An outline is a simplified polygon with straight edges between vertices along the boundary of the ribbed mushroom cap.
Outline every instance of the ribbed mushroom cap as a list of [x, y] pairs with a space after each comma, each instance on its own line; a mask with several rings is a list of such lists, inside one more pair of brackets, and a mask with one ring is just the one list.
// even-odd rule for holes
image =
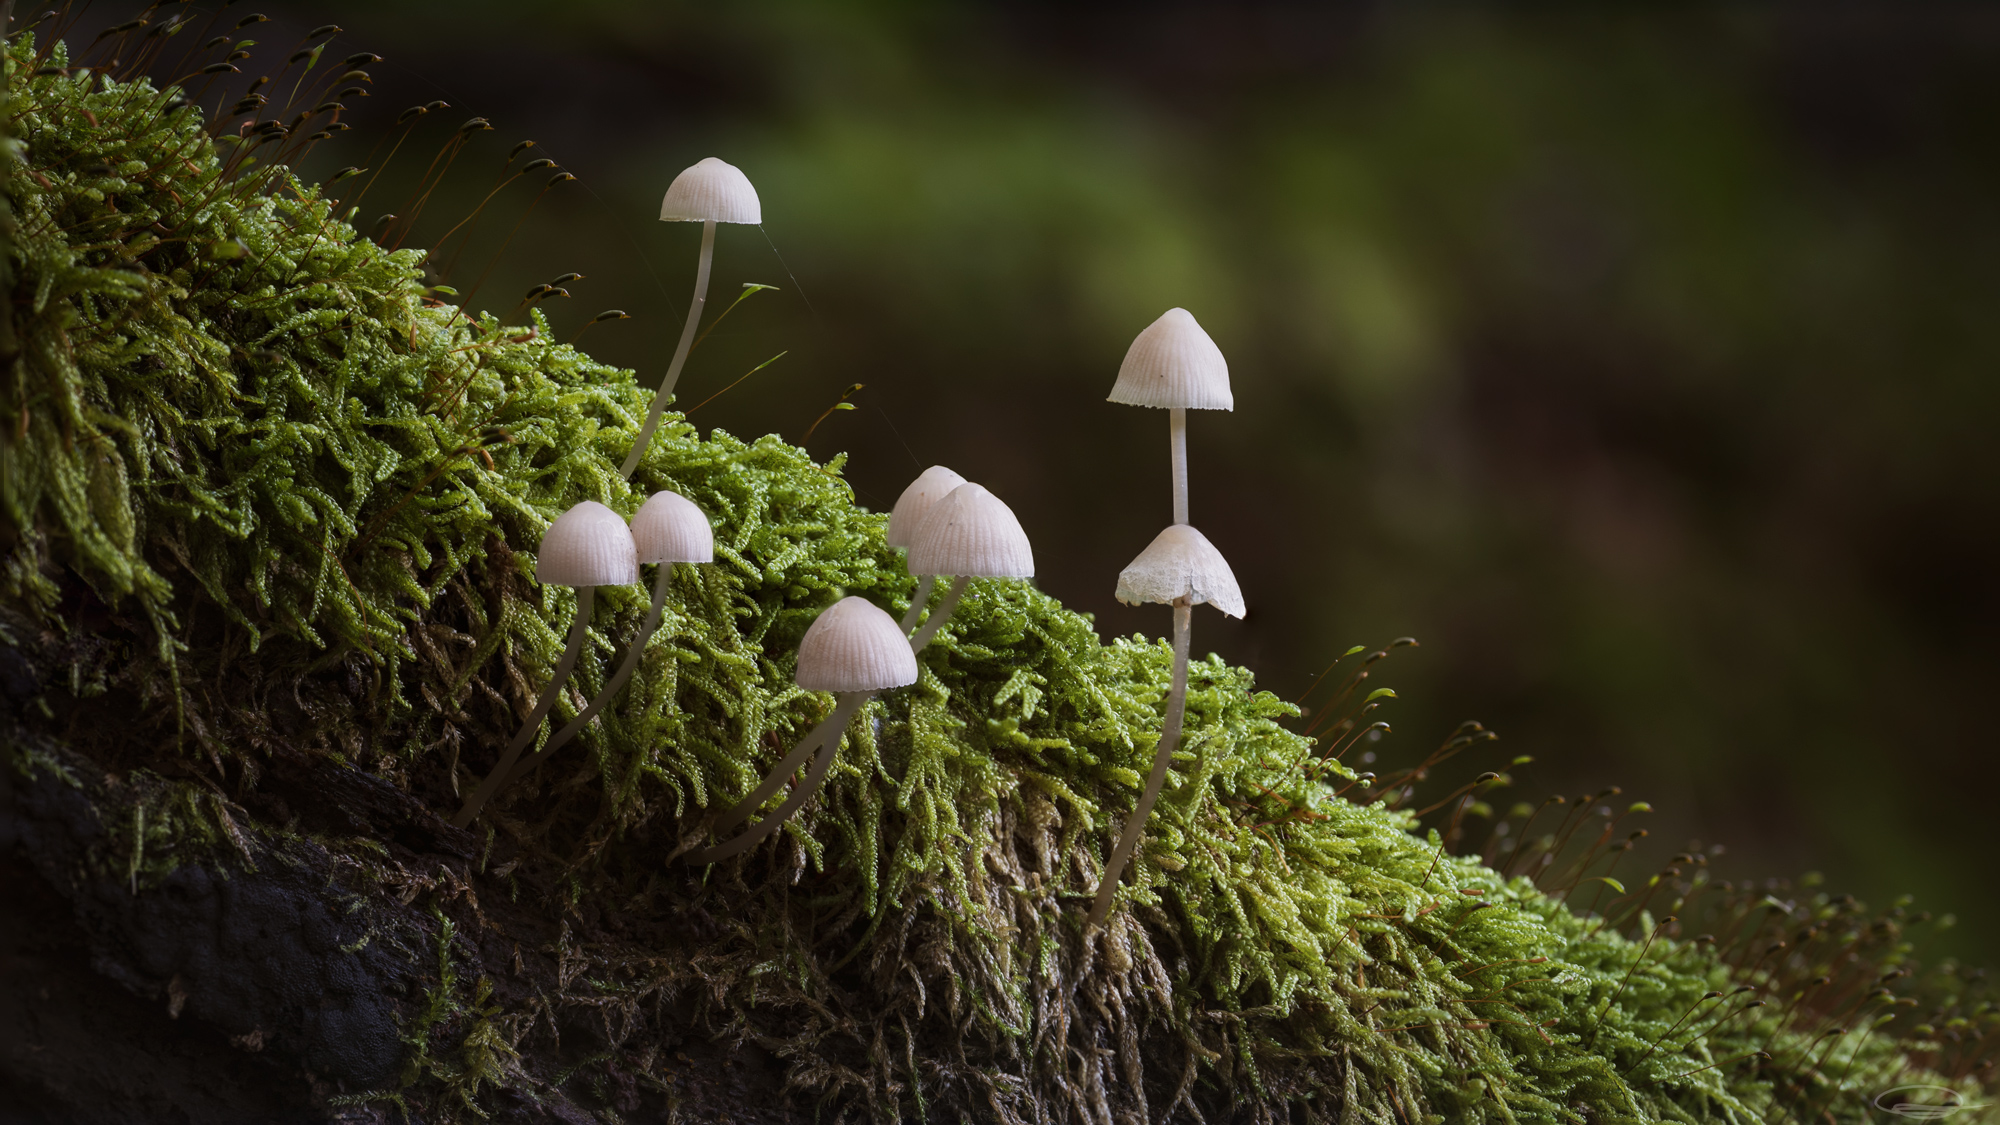
[[913, 574], [1017, 578], [1033, 577], [1034, 563], [1030, 542], [1008, 506], [977, 483], [962, 484], [934, 504], [914, 532], [908, 555], [908, 571]]
[[761, 205], [755, 189], [741, 170], [717, 158], [709, 157], [682, 171], [671, 184], [663, 199], [660, 217], [661, 221], [710, 221], [756, 225], [761, 223]]
[[800, 644], [795, 682], [805, 690], [836, 692], [876, 691], [915, 683], [918, 676], [917, 662], [908, 640], [894, 618], [864, 598], [850, 595], [821, 612], [807, 631]]
[[632, 518], [630, 528], [639, 563], [713, 562], [713, 532], [708, 518], [695, 504], [676, 493], [663, 490], [652, 495]]
[[1246, 610], [1237, 581], [1223, 556], [1199, 531], [1187, 524], [1173, 524], [1160, 533], [1151, 544], [1120, 573], [1115, 597], [1126, 604], [1167, 603], [1189, 596], [1194, 604], [1211, 604], [1230, 617], [1243, 618]]
[[934, 465], [924, 471], [904, 490], [893, 508], [886, 536], [888, 546], [908, 548], [916, 530], [925, 516], [936, 503], [965, 482], [964, 478], [954, 471], [941, 465]]
[[536, 579], [541, 583], [574, 587], [632, 584], [639, 580], [636, 549], [632, 534], [625, 521], [610, 509], [594, 501], [583, 501], [562, 514], [544, 534], [537, 555]]
[[1226, 361], [1218, 347], [1187, 310], [1173, 307], [1137, 335], [1128, 350], [1109, 398], [1109, 402], [1161, 408], [1234, 409]]

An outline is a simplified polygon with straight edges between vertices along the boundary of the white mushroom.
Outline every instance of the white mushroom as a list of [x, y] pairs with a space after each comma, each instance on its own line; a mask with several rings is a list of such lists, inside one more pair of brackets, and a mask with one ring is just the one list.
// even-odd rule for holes
[[659, 217], [661, 221], [695, 221], [761, 225], [761, 204], [754, 187], [740, 169], [718, 158], [708, 157], [682, 171], [671, 184], [663, 199]]
[[[964, 478], [954, 471], [941, 465], [934, 465], [922, 472], [900, 495], [892, 511], [885, 538], [890, 547], [907, 549], [921, 520], [938, 501], [965, 482]], [[936, 576], [928, 574], [922, 576], [900, 626], [906, 633], [915, 625], [933, 589]]]
[[915, 658], [892, 618], [864, 598], [849, 595], [819, 615], [800, 642], [795, 681], [804, 690], [838, 693], [872, 692], [915, 683], [918, 673]]
[[692, 563], [713, 562], [713, 529], [708, 518], [697, 505], [675, 492], [662, 490], [653, 494], [634, 515], [630, 527], [640, 563], [670, 564], [679, 562]]
[[681, 338], [644, 423], [619, 472], [628, 479], [644, 455], [690, 351], [705, 303], [712, 262], [716, 223], [761, 225], [761, 205], [754, 188], [740, 169], [711, 156], [679, 173], [662, 199], [661, 221], [699, 221], [704, 223], [694, 295]]
[[961, 475], [943, 465], [933, 465], [921, 473], [900, 495], [893, 508], [885, 537], [889, 546], [908, 549], [912, 544], [917, 528], [936, 503], [967, 482]]
[[633, 517], [629, 528], [640, 564], [657, 564], [651, 606], [638, 634], [616, 672], [586, 708], [547, 741], [541, 749], [515, 766], [504, 783], [520, 779], [573, 738], [623, 690], [659, 623], [673, 563], [699, 564], [713, 562], [713, 531], [707, 516], [692, 502], [677, 493], [662, 490], [651, 496]]
[[1120, 574], [1115, 594], [1118, 601], [1132, 606], [1148, 603], [1170, 604], [1186, 596], [1192, 604], [1212, 604], [1229, 617], [1243, 618], [1246, 611], [1238, 583], [1223, 556], [1200, 531], [1184, 523], [1168, 526]]
[[1014, 515], [1005, 503], [976, 482], [960, 485], [932, 507], [914, 533], [909, 551], [908, 566], [911, 574], [954, 576], [954, 581], [936, 609], [909, 642], [913, 651], [921, 651], [950, 618], [973, 577], [1028, 578], [1035, 574], [1031, 544]]
[[1183, 523], [1169, 526], [1120, 573], [1115, 597], [1129, 605], [1145, 602], [1171, 604], [1175, 610], [1172, 677], [1163, 728], [1148, 781], [1104, 870], [1090, 917], [1091, 925], [1101, 925], [1107, 916], [1122, 872], [1136, 848], [1141, 831], [1160, 792], [1183, 727], [1193, 605], [1209, 603], [1229, 616], [1243, 618], [1245, 610], [1236, 578], [1219, 551], [1196, 529]]
[[1227, 363], [1216, 344], [1184, 308], [1172, 308], [1139, 333], [1128, 349], [1109, 400], [1118, 403], [1170, 409], [1171, 482], [1174, 523], [1121, 573], [1117, 590], [1119, 600], [1167, 602], [1175, 609], [1174, 671], [1164, 727], [1151, 777], [1105, 870], [1090, 921], [1100, 925], [1108, 914], [1118, 879], [1161, 787], [1183, 724], [1192, 605], [1208, 601], [1231, 616], [1243, 616], [1243, 602], [1233, 575], [1220, 554], [1189, 522], [1185, 410], [1190, 409], [1234, 410]]
[[852, 716], [876, 692], [915, 683], [918, 673], [915, 656], [893, 618], [862, 597], [850, 596], [821, 612], [800, 643], [795, 683], [806, 690], [834, 692], [838, 701], [835, 710], [771, 770], [758, 787], [716, 821], [714, 830], [719, 834], [746, 820], [793, 775], [816, 746], [820, 750], [805, 778], [781, 806], [757, 824], [726, 843], [688, 853], [689, 863], [711, 863], [741, 853], [770, 835], [811, 798], [822, 785]]
[[636, 544], [623, 519], [605, 505], [589, 500], [576, 504], [559, 516], [544, 534], [537, 553], [536, 579], [539, 583], [587, 589], [602, 585], [626, 585], [638, 581]]
[[577, 605], [568, 641], [549, 682], [526, 721], [491, 772], [452, 820], [457, 827], [466, 827], [509, 776], [522, 750], [532, 741], [562, 687], [573, 670], [586, 636], [597, 586], [630, 584], [638, 581], [637, 551], [630, 530], [617, 514], [596, 501], [583, 501], [561, 514], [544, 535], [537, 554], [536, 578], [543, 583], [577, 588]]
[[1129, 348], [1108, 401], [1119, 403], [1169, 409], [1174, 523], [1189, 523], [1185, 427], [1186, 409], [1234, 410], [1226, 360], [1214, 342], [1186, 310], [1173, 307], [1141, 332]]

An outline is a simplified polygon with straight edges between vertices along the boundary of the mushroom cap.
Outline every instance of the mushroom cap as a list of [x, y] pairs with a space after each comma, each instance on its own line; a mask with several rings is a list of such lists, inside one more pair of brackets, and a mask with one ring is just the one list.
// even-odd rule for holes
[[934, 504], [914, 532], [907, 559], [909, 573], [974, 577], [1024, 578], [1034, 576], [1033, 548], [1009, 506], [977, 483], [962, 484]]
[[1216, 344], [1185, 309], [1176, 307], [1166, 312], [1136, 336], [1123, 361], [1108, 401], [1149, 407], [1234, 410], [1226, 360]]
[[850, 595], [819, 613], [800, 643], [795, 680], [799, 687], [812, 691], [847, 692], [882, 690], [914, 683], [919, 675], [916, 660], [908, 640], [894, 618], [864, 598]]
[[1169, 603], [1188, 596], [1194, 604], [1210, 603], [1230, 617], [1244, 618], [1245, 608], [1239, 586], [1226, 560], [1204, 535], [1188, 524], [1173, 524], [1161, 532], [1150, 545], [1120, 573], [1115, 595], [1120, 602], [1136, 605], [1147, 602]]
[[910, 547], [915, 532], [925, 516], [938, 501], [966, 482], [957, 472], [940, 465], [934, 465], [924, 471], [902, 492], [892, 511], [885, 539], [890, 547]]
[[709, 157], [682, 171], [674, 180], [664, 196], [660, 216], [661, 221], [710, 221], [756, 225], [761, 224], [761, 205], [755, 189], [741, 170], [717, 158]]
[[639, 579], [636, 547], [631, 530], [615, 512], [597, 501], [582, 501], [564, 512], [543, 535], [537, 554], [536, 577], [540, 583], [574, 587], [633, 584]]
[[713, 562], [713, 532], [709, 520], [699, 507], [679, 494], [663, 490], [652, 495], [633, 516], [630, 527], [639, 563]]

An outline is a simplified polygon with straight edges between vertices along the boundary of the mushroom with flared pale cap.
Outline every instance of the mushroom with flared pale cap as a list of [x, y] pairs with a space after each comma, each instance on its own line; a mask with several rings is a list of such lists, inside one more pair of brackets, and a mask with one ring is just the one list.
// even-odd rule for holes
[[1035, 574], [1031, 543], [1010, 508], [981, 485], [968, 482], [954, 489], [931, 508], [916, 529], [909, 548], [908, 567], [912, 574], [955, 577], [947, 593], [919, 631], [909, 640], [912, 651], [921, 651], [952, 616], [972, 577], [1029, 578]]
[[[900, 495], [892, 511], [885, 538], [888, 546], [909, 549], [917, 527], [936, 502], [967, 481], [957, 473], [941, 465], [934, 465], [921, 473]], [[933, 589], [936, 575], [924, 574], [900, 625], [905, 632], [914, 627]]]
[[536, 578], [540, 583], [577, 588], [577, 607], [567, 643], [551, 678], [529, 716], [492, 771], [453, 819], [454, 825], [465, 828], [508, 777], [522, 750], [531, 742], [578, 659], [588, 630], [596, 586], [633, 584], [639, 580], [636, 545], [626, 522], [604, 504], [585, 500], [563, 513], [543, 536], [537, 555]]
[[1150, 603], [1170, 604], [1187, 597], [1191, 605], [1212, 604], [1227, 616], [1242, 619], [1246, 612], [1240, 589], [1224, 557], [1200, 531], [1186, 524], [1174, 524], [1162, 531], [1120, 574], [1115, 594], [1118, 601], [1132, 606]]
[[1156, 603], [1172, 604], [1174, 613], [1173, 672], [1163, 728], [1148, 781], [1104, 870], [1090, 917], [1091, 925], [1102, 924], [1108, 914], [1122, 870], [1135, 850], [1144, 824], [1161, 790], [1183, 726], [1193, 605], [1209, 603], [1229, 616], [1242, 618], [1246, 611], [1236, 579], [1221, 553], [1195, 528], [1177, 523], [1168, 527], [1119, 574], [1116, 599], [1127, 604]]
[[1131, 343], [1108, 401], [1119, 403], [1169, 409], [1174, 523], [1185, 524], [1189, 522], [1185, 424], [1186, 409], [1234, 410], [1226, 360], [1217, 346], [1189, 312], [1179, 307], [1169, 310], [1140, 333]]
[[623, 690], [659, 623], [669, 579], [675, 563], [703, 564], [713, 561], [713, 529], [707, 516], [692, 502], [677, 493], [664, 490], [653, 494], [634, 515], [629, 526], [640, 564], [657, 564], [651, 603], [638, 635], [615, 673], [588, 706], [546, 742], [542, 748], [516, 765], [503, 784], [520, 779], [573, 738]]
[[853, 714], [877, 692], [914, 683], [918, 675], [915, 657], [895, 619], [863, 598], [850, 595], [820, 613], [800, 643], [795, 681], [803, 690], [833, 692], [838, 700], [835, 710], [773, 768], [756, 789], [717, 820], [714, 830], [719, 834], [745, 821], [791, 777], [817, 746], [820, 750], [803, 782], [772, 814], [735, 838], [720, 845], [687, 853], [689, 863], [711, 863], [741, 853], [778, 830], [822, 785]]
[[663, 197], [660, 221], [699, 221], [704, 224], [694, 295], [682, 335], [668, 369], [653, 399], [645, 422], [619, 473], [628, 480], [648, 447], [694, 341], [695, 333], [703, 312], [712, 263], [716, 223], [761, 225], [761, 205], [753, 185], [739, 168], [711, 156], [680, 172]]

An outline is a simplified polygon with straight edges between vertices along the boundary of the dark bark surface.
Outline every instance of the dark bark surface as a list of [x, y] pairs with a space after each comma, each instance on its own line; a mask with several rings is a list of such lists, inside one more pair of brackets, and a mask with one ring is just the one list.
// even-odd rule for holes
[[185, 1011], [171, 1016], [168, 1001], [146, 999], [94, 969], [90, 941], [71, 904], [36, 874], [31, 863], [17, 855], [0, 861], [0, 895], [8, 905], [0, 914], [0, 1124], [30, 1123], [229, 1122], [313, 1120], [311, 1090], [303, 1074], [276, 1058], [234, 1047], [222, 1029]]
[[[3, 739], [61, 763], [71, 776], [0, 768], [0, 1017], [0, 1123], [371, 1121], [403, 1120], [392, 1103], [344, 1104], [343, 1096], [398, 1089], [412, 1053], [405, 1036], [438, 978], [434, 949], [442, 919], [457, 915], [459, 974], [489, 978], [502, 999], [555, 991], [557, 963], [543, 951], [555, 927], [510, 905], [503, 888], [477, 874], [470, 838], [379, 779], [328, 763], [278, 757], [258, 787], [264, 812], [294, 815], [292, 834], [246, 831], [249, 857], [182, 864], [147, 884], [106, 868], [119, 843], [102, 810], [114, 806], [121, 781], [22, 723], [23, 691], [10, 692]], [[784, 1125], [811, 1120], [810, 1108], [785, 1099], [780, 1063], [755, 1045], [718, 1042], [679, 1028], [675, 1091], [667, 1097], [597, 1068], [592, 1078], [553, 1083], [538, 1102], [487, 1086], [478, 1097], [491, 1121], [590, 1122], [605, 1108], [625, 1122], [716, 1121]], [[430, 870], [470, 888], [469, 907], [431, 913], [357, 877], [351, 862], [296, 832], [306, 826], [379, 840], [406, 870]], [[611, 1046], [604, 1025], [558, 1017], [554, 1034], [532, 1035], [521, 1045], [526, 1070], [558, 1076]], [[28, 675], [10, 651], [11, 682]]]

